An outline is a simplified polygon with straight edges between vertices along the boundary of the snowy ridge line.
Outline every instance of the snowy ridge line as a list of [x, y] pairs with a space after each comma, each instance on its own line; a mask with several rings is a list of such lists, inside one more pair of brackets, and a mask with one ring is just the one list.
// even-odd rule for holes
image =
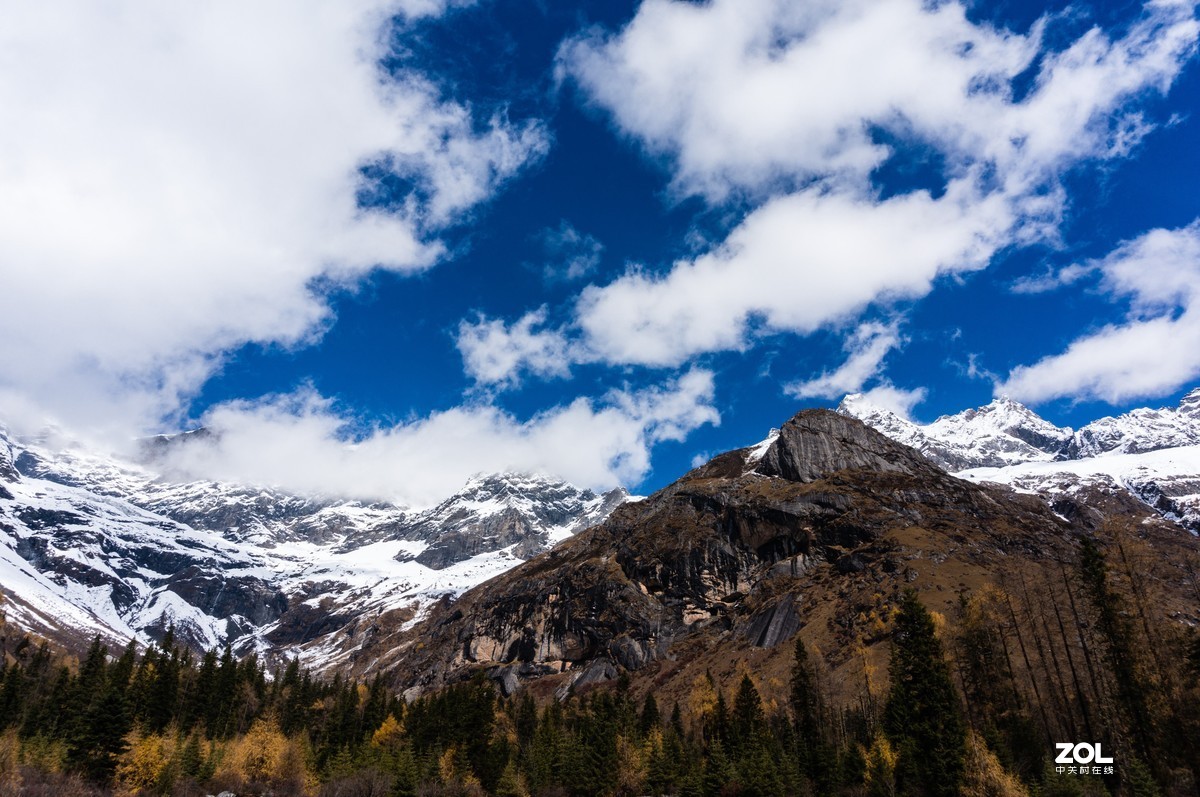
[[1164, 517], [1200, 534], [1200, 389], [1193, 389], [1175, 407], [1155, 409], [1139, 408], [1118, 416], [1099, 419], [1076, 431], [1054, 426], [1017, 402], [1002, 397], [983, 407], [943, 417], [924, 425], [912, 422], [858, 394], [845, 397], [838, 411], [859, 419], [891, 438], [914, 448], [950, 472], [972, 481], [990, 481], [1049, 496], [1083, 484], [1126, 490]]
[[456, 596], [598, 521], [630, 497], [622, 489], [599, 495], [548, 477], [525, 474], [480, 475], [439, 506], [419, 513], [405, 507], [293, 495], [265, 488], [209, 482], [171, 482], [141, 464], [124, 462], [76, 449], [58, 451], [0, 433], [0, 589], [10, 598], [4, 605], [11, 623], [54, 637], [104, 636], [114, 640], [153, 641], [171, 624], [180, 640], [204, 649], [230, 643], [240, 652], [301, 657], [316, 669], [355, 654], [369, 628], [379, 622], [412, 623], [435, 601]]

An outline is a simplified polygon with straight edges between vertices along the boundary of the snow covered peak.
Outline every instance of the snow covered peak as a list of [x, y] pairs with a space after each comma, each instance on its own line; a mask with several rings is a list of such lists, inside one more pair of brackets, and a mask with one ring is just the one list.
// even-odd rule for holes
[[866, 393], [852, 393], [846, 395], [840, 403], [836, 411], [840, 414], [850, 417], [861, 418], [865, 416], [891, 416], [899, 418], [900, 416], [892, 410], [872, 400]]
[[1102, 418], [1083, 427], [1076, 435], [1069, 453], [1071, 458], [1089, 457], [1107, 453], [1137, 453], [1200, 444], [1200, 387], [1185, 395], [1176, 407], [1154, 409], [1138, 408], [1118, 416]]
[[749, 470], [762, 459], [770, 447], [780, 435], [780, 429], [776, 428], [772, 428], [765, 439], [750, 447], [750, 449], [745, 458], [746, 467]]
[[1063, 431], [1043, 419], [1025, 405], [1006, 396], [999, 396], [980, 408], [966, 410], [955, 415], [942, 417], [951, 418], [960, 418], [968, 420], [986, 419], [986, 423], [997, 429], [1004, 429], [1020, 424], [1039, 426], [1049, 430]]
[[629, 499], [628, 493], [621, 487], [599, 496], [590, 489], [581, 489], [559, 479], [535, 474], [502, 473], [472, 478], [462, 490], [431, 509], [416, 514], [395, 528], [394, 534], [403, 539], [427, 541], [430, 545], [415, 558], [423, 564], [440, 569], [480, 553], [516, 546], [515, 556], [528, 558], [553, 544], [605, 519], [612, 510]]
[[872, 401], [869, 396], [859, 393], [853, 393], [843, 398], [836, 411], [840, 414], [860, 420], [894, 440], [919, 449], [922, 438], [919, 426], [890, 409]]
[[480, 497], [484, 496], [493, 497], [499, 500], [508, 500], [517, 501], [531, 497], [538, 497], [549, 491], [559, 490], [566, 487], [575, 492], [591, 492], [579, 490], [560, 479], [540, 474], [512, 472], [489, 474], [477, 474], [468, 480], [461, 490], [446, 500], [451, 501], [468, 496]]
[[[1006, 397], [1001, 397], [980, 408], [941, 417], [927, 428], [938, 438], [961, 445], [977, 444], [986, 437], [1002, 443], [998, 450], [1007, 461], [1017, 458], [1027, 461], [1051, 458], [1058, 455], [1067, 445], [1072, 435], [1072, 429], [1058, 427], [1042, 418], [1024, 405]], [[1009, 445], [1005, 437], [1023, 445]]]
[[446, 595], [456, 595], [602, 519], [630, 497], [621, 488], [600, 495], [545, 476], [511, 473], [478, 476], [439, 506], [417, 513], [405, 507], [300, 495], [254, 486], [205, 481], [175, 481], [156, 472], [154, 453], [190, 440], [203, 431], [142, 441], [142, 464], [123, 462], [73, 446], [63, 447], [9, 437], [0, 428], [0, 586], [10, 621], [60, 640], [100, 633], [118, 643], [135, 636], [146, 642], [172, 624], [181, 639], [204, 647], [229, 642], [239, 649], [311, 655], [315, 666], [327, 665], [372, 624], [362, 618], [410, 617]]
[[927, 425], [915, 424], [859, 395], [846, 396], [838, 412], [858, 418], [894, 440], [914, 447], [951, 472], [981, 467], [1000, 467], [1026, 462], [1070, 460], [1108, 454], [1138, 453], [1200, 444], [1200, 387], [1185, 395], [1176, 407], [1154, 409], [1139, 408], [1115, 417], [1100, 418], [1076, 431], [1050, 423], [1022, 404], [1007, 397], [998, 397], [985, 406], [941, 417]]
[[982, 407], [940, 417], [931, 424], [923, 425], [910, 421], [855, 394], [844, 399], [837, 411], [861, 420], [895, 441], [911, 446], [944, 468], [953, 472], [975, 467], [999, 467], [1013, 463], [1054, 459], [1071, 440], [1071, 430], [1057, 428], [1023, 405], [1006, 397], [998, 398]]

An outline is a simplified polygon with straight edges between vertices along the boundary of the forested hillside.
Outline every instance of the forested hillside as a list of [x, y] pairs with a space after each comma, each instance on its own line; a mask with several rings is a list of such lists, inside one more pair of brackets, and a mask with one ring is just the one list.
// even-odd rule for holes
[[[834, 704], [821, 654], [796, 637], [789, 682], [780, 686], [747, 669], [735, 682], [721, 683], [710, 674], [696, 681], [684, 700], [666, 705], [625, 677], [605, 687], [580, 688], [563, 700], [536, 701], [530, 688], [506, 699], [482, 674], [406, 704], [377, 677], [368, 683], [317, 679], [294, 663], [270, 674], [254, 656], [237, 662], [228, 651], [194, 657], [170, 638], [148, 650], [109, 651], [97, 641], [81, 661], [53, 653], [29, 639], [6, 640], [6, 664], [0, 685], [0, 793], [19, 795], [154, 795], [253, 794], [370, 797], [385, 795], [781, 795], [1181, 795], [1194, 793], [1200, 764], [1200, 636], [1151, 619], [1130, 572], [1110, 567], [1102, 550], [1088, 542], [1062, 584], [1065, 606], [991, 588], [963, 597], [953, 618], [929, 612], [911, 589], [894, 597], [879, 618], [890, 641], [889, 672], [866, 678], [854, 703]], [[1056, 770], [1054, 741], [1096, 741], [1116, 760], [1110, 771]]]

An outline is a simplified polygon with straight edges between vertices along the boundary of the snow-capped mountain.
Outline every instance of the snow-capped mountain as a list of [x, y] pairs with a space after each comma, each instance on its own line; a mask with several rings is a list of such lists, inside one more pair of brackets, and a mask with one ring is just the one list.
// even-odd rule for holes
[[436, 508], [418, 512], [401, 506], [295, 495], [277, 490], [204, 481], [174, 481], [161, 477], [149, 466], [119, 461], [75, 448], [63, 450], [16, 439], [0, 426], [0, 589], [9, 621], [60, 639], [78, 639], [99, 633], [116, 641], [155, 638], [173, 624], [179, 637], [204, 647], [229, 643], [241, 649], [301, 654], [317, 667], [354, 652], [355, 640], [379, 623], [409, 623], [435, 601], [458, 594], [604, 518], [629, 497], [622, 489], [599, 495], [544, 476], [502, 474], [478, 478]]
[[1059, 428], [1041, 418], [1024, 406], [1007, 398], [1000, 398], [983, 407], [941, 417], [926, 426], [902, 418], [890, 410], [875, 405], [859, 393], [845, 397], [837, 412], [861, 420], [892, 439], [914, 448], [951, 473], [975, 467], [997, 467], [1033, 461], [1052, 461], [1063, 455], [1069, 448], [1073, 435], [1073, 430]]
[[463, 490], [432, 509], [411, 516], [396, 527], [395, 533], [407, 539], [428, 541], [428, 547], [413, 558], [427, 567], [441, 569], [475, 555], [511, 548], [513, 555], [527, 559], [581, 530], [600, 522], [629, 497], [621, 487], [600, 496], [588, 491], [581, 492], [567, 483], [551, 483], [536, 477], [505, 474], [478, 477], [470, 481]]
[[1073, 437], [1067, 454], [1068, 458], [1075, 459], [1112, 452], [1133, 454], [1178, 447], [1200, 445], [1200, 387], [1184, 396], [1177, 407], [1156, 409], [1138, 408], [1119, 416], [1100, 419], [1080, 429]]
[[846, 396], [837, 411], [858, 418], [894, 440], [913, 447], [947, 470], [969, 480], [1006, 483], [1023, 490], [1054, 496], [1083, 484], [1110, 490], [1127, 490], [1165, 516], [1200, 533], [1200, 388], [1186, 394], [1177, 407], [1155, 409], [1139, 408], [1118, 416], [1099, 419], [1077, 430], [1055, 426], [1017, 402], [1002, 397], [984, 407], [942, 417], [927, 425], [917, 424], [872, 403], [863, 395]]

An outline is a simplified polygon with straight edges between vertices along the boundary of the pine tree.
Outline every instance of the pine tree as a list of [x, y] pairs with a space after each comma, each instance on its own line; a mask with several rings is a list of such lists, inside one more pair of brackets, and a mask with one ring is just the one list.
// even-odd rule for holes
[[660, 725], [661, 719], [655, 698], [652, 693], [647, 693], [640, 716], [639, 725], [640, 732], [643, 737], [647, 736], [651, 731]]
[[1117, 698], [1125, 713], [1133, 738], [1135, 750], [1142, 760], [1150, 760], [1155, 751], [1153, 723], [1149, 712], [1146, 679], [1141, 677], [1134, 648], [1135, 638], [1131, 625], [1122, 612], [1121, 599], [1109, 588], [1107, 575], [1108, 569], [1104, 556], [1090, 538], [1085, 538], [1081, 548], [1080, 571], [1084, 591], [1096, 614], [1096, 625], [1105, 646], [1104, 660], [1108, 665], [1116, 685]]
[[536, 705], [530, 693], [526, 690], [522, 695], [517, 707], [514, 722], [520, 747], [524, 750], [529, 747], [536, 733], [538, 725], [538, 714]]
[[719, 738], [711, 744], [708, 757], [705, 763], [703, 774], [703, 793], [705, 797], [721, 797], [727, 786], [735, 780], [736, 772]]
[[833, 747], [828, 741], [823, 719], [824, 702], [817, 688], [816, 679], [809, 661], [808, 651], [802, 639], [797, 635], [789, 699], [794, 721], [795, 756], [799, 774], [808, 779], [818, 793], [828, 793], [836, 779], [836, 757]]
[[890, 690], [884, 714], [884, 729], [900, 756], [897, 772], [898, 785], [905, 792], [922, 791], [929, 795], [950, 797], [956, 794], [963, 776], [965, 752], [965, 727], [941, 644], [936, 635], [933, 620], [913, 590], [907, 590], [902, 598], [893, 641], [890, 669]]

